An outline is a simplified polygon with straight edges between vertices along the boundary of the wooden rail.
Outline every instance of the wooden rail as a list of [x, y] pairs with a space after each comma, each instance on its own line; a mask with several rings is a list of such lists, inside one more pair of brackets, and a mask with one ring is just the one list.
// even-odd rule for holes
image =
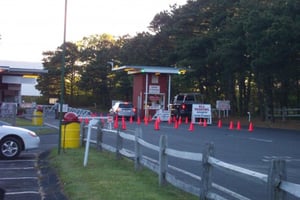
[[270, 109], [267, 109], [266, 111], [266, 115], [269, 120], [271, 117], [280, 118], [284, 121], [288, 118], [300, 118], [300, 108], [288, 108], [284, 107], [282, 108], [275, 108], [273, 111], [273, 117], [270, 111]]
[[[159, 145], [157, 146], [144, 140], [142, 136], [142, 130], [139, 126], [135, 131], [135, 135], [128, 134], [119, 130], [101, 129], [101, 126], [97, 126], [97, 141], [90, 141], [97, 145], [100, 150], [104, 149], [116, 153], [116, 158], [119, 159], [123, 156], [133, 159], [135, 164], [135, 169], [138, 170], [144, 166], [158, 174], [159, 180], [159, 185], [162, 186], [169, 183], [189, 193], [199, 196], [199, 199], [203, 200], [207, 199], [224, 200], [227, 198], [213, 192], [214, 189], [234, 198], [244, 200], [249, 200], [249, 198], [237, 193], [217, 184], [212, 182], [213, 169], [217, 169], [222, 171], [226, 174], [232, 174], [237, 175], [241, 178], [253, 181], [259, 184], [266, 184], [268, 191], [269, 200], [285, 200], [287, 192], [288, 193], [300, 199], [300, 185], [290, 182], [286, 180], [286, 171], [285, 160], [272, 160], [268, 174], [264, 174], [247, 169], [227, 163], [216, 158], [214, 156], [215, 149], [212, 143], [207, 144], [202, 153], [196, 153], [176, 150], [168, 147], [167, 136], [163, 135], [160, 138]], [[168, 164], [168, 157], [173, 157], [186, 160], [198, 161], [202, 163], [202, 173], [201, 177]], [[189, 184], [177, 179], [175, 175], [171, 174], [171, 169], [193, 178], [200, 183], [196, 186]], [[116, 134], [116, 145], [115, 147], [102, 143], [103, 134]], [[159, 154], [159, 160], [154, 160], [142, 154], [141, 147], [151, 149]], [[133, 141], [134, 145], [134, 151], [131, 151], [123, 147], [123, 140]], [[85, 126], [82, 122], [81, 134], [83, 143], [86, 141], [85, 136]]]

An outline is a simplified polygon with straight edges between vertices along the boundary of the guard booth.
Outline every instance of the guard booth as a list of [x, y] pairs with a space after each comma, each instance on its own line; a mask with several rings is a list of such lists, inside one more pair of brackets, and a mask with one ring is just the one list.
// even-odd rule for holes
[[168, 112], [168, 106], [171, 102], [170, 103], [171, 93], [171, 74], [183, 74], [187, 71], [183, 68], [166, 67], [158, 66], [123, 66], [119, 67], [117, 66], [113, 66], [112, 71], [122, 70], [127, 72], [128, 75], [133, 75], [133, 105], [137, 108], [138, 116], [142, 117], [146, 117], [153, 116], [157, 113], [165, 114], [161, 116], [166, 116], [165, 113]]

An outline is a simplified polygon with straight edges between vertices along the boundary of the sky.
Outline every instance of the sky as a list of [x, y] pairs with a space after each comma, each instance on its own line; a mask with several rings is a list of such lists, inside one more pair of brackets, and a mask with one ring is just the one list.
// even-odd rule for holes
[[[26, 61], [29, 62], [41, 62], [42, 58], [42, 52], [47, 51], [55, 51], [63, 42], [65, 0], [0, 0], [0, 60]], [[147, 28], [155, 15], [164, 10], [169, 10], [170, 6], [175, 4], [182, 5], [186, 3], [186, 0], [86, 0], [68, 0], [67, 15], [66, 41], [70, 41], [75, 42], [91, 35], [107, 33], [117, 37], [127, 34], [134, 36], [139, 32], [148, 31]]]

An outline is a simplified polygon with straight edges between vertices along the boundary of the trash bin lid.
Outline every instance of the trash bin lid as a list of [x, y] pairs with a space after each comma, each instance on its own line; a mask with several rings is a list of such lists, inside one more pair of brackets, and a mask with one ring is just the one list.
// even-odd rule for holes
[[40, 105], [38, 105], [36, 109], [38, 111], [43, 112], [43, 107]]
[[66, 122], [78, 122], [79, 121], [78, 118], [77, 114], [73, 112], [68, 112], [64, 115], [63, 120]]

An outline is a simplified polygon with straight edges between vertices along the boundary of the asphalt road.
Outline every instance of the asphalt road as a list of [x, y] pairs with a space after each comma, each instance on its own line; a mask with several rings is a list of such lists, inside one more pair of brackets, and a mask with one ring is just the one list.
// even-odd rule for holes
[[[230, 130], [226, 127], [219, 128], [214, 126], [203, 127], [195, 124], [193, 131], [189, 131], [189, 124], [181, 124], [178, 128], [174, 128], [174, 125], [166, 122], [161, 122], [158, 130], [154, 130], [153, 122], [147, 125], [141, 124], [143, 132], [143, 139], [152, 144], [158, 145], [160, 136], [165, 134], [168, 138], [168, 147], [178, 150], [201, 153], [207, 143], [213, 143], [215, 147], [215, 157], [225, 162], [262, 173], [267, 174], [270, 164], [270, 160], [278, 158], [285, 159], [287, 163], [287, 180], [295, 183], [300, 184], [300, 131], [295, 131], [272, 129], [254, 128], [253, 132], [247, 131], [248, 127], [244, 127], [240, 130]], [[22, 199], [57, 199], [62, 200], [65, 198], [58, 187], [58, 181], [54, 172], [49, 168], [47, 157], [48, 150], [57, 146], [58, 138], [58, 133], [41, 136], [41, 148], [37, 150], [28, 152], [22, 153], [19, 159], [14, 161], [8, 161], [0, 160], [0, 186], [6, 190], [6, 200], [11, 199], [15, 200]], [[214, 170], [213, 172], [214, 182], [229, 189], [239, 193], [251, 199], [267, 199], [266, 186], [243, 180], [233, 175], [227, 175], [220, 171]], [[201, 163], [170, 158], [168, 160], [169, 164], [178, 168], [183, 169], [199, 176], [201, 175]], [[104, 135], [104, 143], [111, 143], [114, 147], [115, 143], [113, 135]], [[156, 152], [145, 149], [143, 153], [152, 158], [158, 160], [158, 156]], [[136, 127], [136, 123], [130, 125], [127, 121], [127, 133], [133, 134]], [[178, 177], [197, 185], [197, 181], [189, 179], [179, 174]], [[133, 149], [133, 145], [129, 143], [125, 143], [126, 148]], [[57, 126], [58, 122], [53, 119], [50, 124]], [[288, 195], [288, 199], [296, 199]]]
[[[191, 152], [201, 153], [207, 143], [213, 143], [215, 148], [215, 157], [220, 160], [235, 165], [261, 173], [268, 174], [271, 159], [282, 159], [286, 160], [287, 170], [287, 180], [295, 183], [300, 184], [300, 131], [294, 131], [273, 129], [255, 128], [253, 132], [248, 132], [248, 127], [244, 127], [240, 130], [230, 130], [226, 127], [219, 128], [216, 126], [203, 127], [195, 124], [194, 131], [189, 131], [189, 124], [183, 124], [176, 130], [173, 125], [166, 122], [162, 122], [158, 130], [154, 130], [154, 124], [152, 123], [146, 126], [144, 124], [140, 125], [143, 131], [143, 139], [158, 146], [160, 135], [167, 135], [168, 139], [168, 147], [173, 149]], [[233, 175], [227, 175], [220, 171], [214, 169], [213, 176], [214, 182], [222, 186], [239, 193], [251, 199], [267, 199], [266, 185], [261, 185], [238, 177]], [[169, 165], [188, 171], [199, 176], [201, 175], [201, 163], [170, 158], [168, 161]], [[158, 156], [156, 152], [144, 149], [143, 153], [152, 158], [158, 160]], [[127, 132], [133, 135], [133, 131], [137, 125], [127, 123]], [[111, 136], [105, 136], [110, 138], [103, 141], [113, 142]], [[125, 147], [133, 150], [133, 145], [129, 145]], [[296, 199], [289, 195], [287, 199]], [[187, 181], [193, 181], [183, 178]]]

